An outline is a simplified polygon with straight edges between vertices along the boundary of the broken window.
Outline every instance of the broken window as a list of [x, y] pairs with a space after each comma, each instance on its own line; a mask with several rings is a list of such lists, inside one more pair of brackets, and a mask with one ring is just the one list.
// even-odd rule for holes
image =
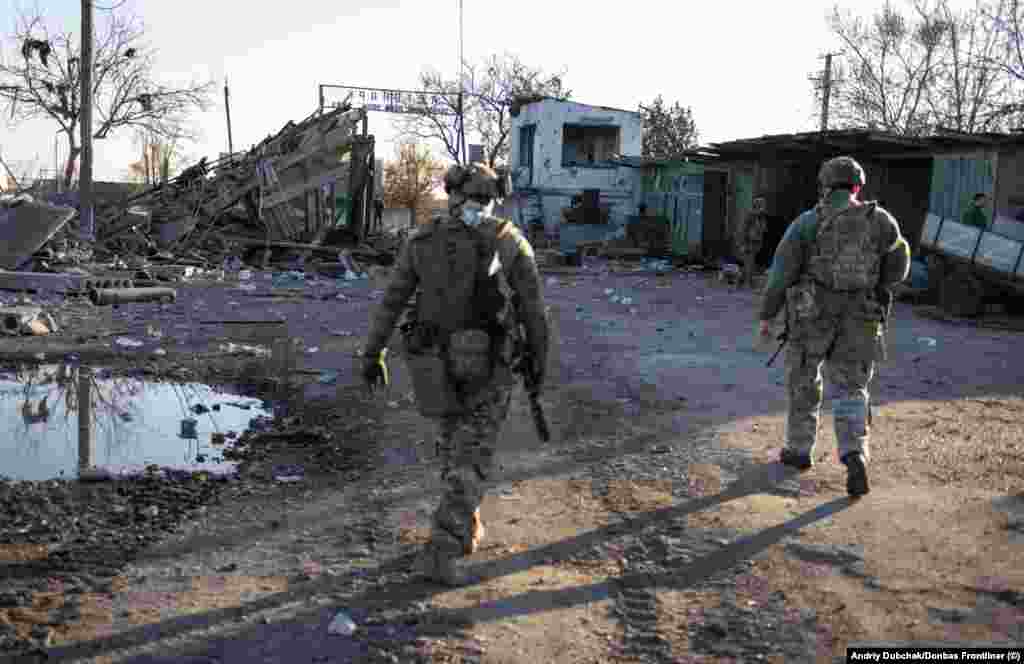
[[536, 129], [536, 124], [530, 124], [520, 128], [519, 159], [519, 166], [528, 168], [532, 167], [533, 161], [534, 138]]
[[563, 167], [606, 167], [604, 163], [619, 153], [620, 128], [616, 126], [590, 126], [566, 124], [563, 129], [563, 150], [562, 163]]

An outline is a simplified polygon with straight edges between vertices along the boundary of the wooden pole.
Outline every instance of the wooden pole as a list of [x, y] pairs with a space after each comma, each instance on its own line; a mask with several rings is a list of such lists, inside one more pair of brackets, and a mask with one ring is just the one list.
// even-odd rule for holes
[[225, 77], [224, 90], [225, 109], [226, 113], [227, 127], [228, 139], [229, 155], [233, 155], [233, 147], [232, 130], [229, 99], [229, 93], [227, 77]]
[[828, 120], [830, 96], [832, 84], [831, 78], [833, 53], [828, 53], [825, 57], [825, 68], [823, 76], [823, 89], [822, 100], [821, 123], [820, 131], [825, 133], [828, 129]]
[[81, 90], [80, 95], [81, 102], [80, 127], [82, 149], [81, 154], [81, 165], [79, 182], [81, 231], [83, 235], [90, 239], [95, 237], [93, 213], [93, 160], [92, 123], [93, 97], [92, 93], [93, 77], [93, 0], [81, 0], [81, 21], [82, 25], [80, 75]]

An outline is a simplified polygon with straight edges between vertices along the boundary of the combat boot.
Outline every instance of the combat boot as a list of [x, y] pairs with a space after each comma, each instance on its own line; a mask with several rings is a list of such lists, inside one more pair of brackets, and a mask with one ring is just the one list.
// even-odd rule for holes
[[480, 543], [484, 537], [486, 532], [480, 517], [480, 510], [478, 507], [474, 512], [472, 517], [471, 532], [470, 538], [464, 542], [464, 555], [472, 555], [479, 547]]
[[866, 467], [863, 456], [860, 452], [853, 452], [844, 456], [841, 460], [847, 467], [847, 490], [849, 495], [856, 498], [864, 495], [870, 492]]
[[806, 471], [812, 468], [813, 463], [810, 454], [805, 454], [797, 452], [787, 447], [783, 449], [780, 455], [780, 462], [785, 465], [792, 467], [802, 472]]

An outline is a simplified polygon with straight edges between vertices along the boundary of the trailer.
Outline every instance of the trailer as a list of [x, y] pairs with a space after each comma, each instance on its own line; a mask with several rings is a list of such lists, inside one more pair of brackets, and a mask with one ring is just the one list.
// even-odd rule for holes
[[1024, 224], [1013, 219], [999, 218], [986, 229], [970, 226], [951, 219], [929, 213], [923, 226], [920, 241], [921, 252], [927, 257], [929, 287], [943, 310], [952, 315], [971, 317], [983, 313], [986, 304], [997, 302], [1005, 307], [1010, 314], [1024, 313]]

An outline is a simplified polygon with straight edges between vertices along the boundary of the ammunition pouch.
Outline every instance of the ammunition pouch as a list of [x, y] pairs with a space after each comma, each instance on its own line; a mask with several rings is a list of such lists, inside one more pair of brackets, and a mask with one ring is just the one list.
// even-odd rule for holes
[[412, 381], [419, 413], [424, 417], [435, 418], [463, 413], [467, 410], [459, 398], [453, 382], [450, 378], [446, 358], [440, 348], [435, 346], [417, 353], [407, 352], [405, 359]]
[[414, 320], [403, 324], [400, 328], [406, 351], [405, 359], [412, 381], [418, 410], [422, 416], [432, 418], [460, 414], [466, 410], [460, 402], [454, 383], [450, 378], [445, 345], [441, 343], [442, 333], [438, 325]]
[[814, 281], [805, 279], [795, 284], [786, 291], [786, 299], [787, 323], [791, 329], [799, 329], [818, 320], [822, 314], [822, 306], [819, 298], [818, 287]]
[[496, 330], [492, 332], [477, 328], [456, 331], [445, 337], [439, 327], [428, 324], [418, 323], [402, 327], [402, 331], [406, 346], [406, 363], [410, 372], [419, 412], [426, 417], [439, 417], [462, 414], [475, 405], [477, 398], [494, 379], [504, 377], [508, 364], [503, 356], [509, 354], [507, 336]]
[[494, 365], [494, 351], [491, 334], [481, 329], [467, 329], [454, 332], [448, 338], [447, 353], [450, 375], [460, 393], [469, 394], [477, 392], [489, 383], [493, 375]]
[[400, 329], [407, 352], [414, 354], [420, 354], [427, 353], [441, 346], [441, 329], [435, 324], [416, 321], [412, 321], [402, 325]]

